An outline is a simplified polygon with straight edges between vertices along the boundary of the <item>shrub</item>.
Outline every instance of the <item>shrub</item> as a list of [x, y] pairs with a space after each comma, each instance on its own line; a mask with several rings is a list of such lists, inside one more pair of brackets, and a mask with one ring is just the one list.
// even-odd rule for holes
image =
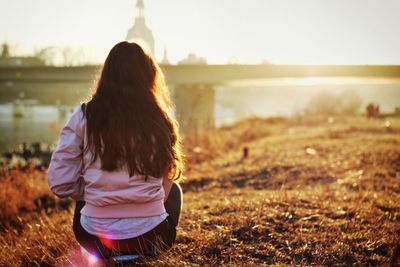
[[305, 110], [306, 114], [334, 115], [342, 114], [343, 115], [352, 115], [357, 114], [361, 106], [362, 102], [359, 94], [354, 91], [346, 91], [340, 94], [335, 94], [328, 92], [324, 91], [319, 93], [312, 96]]

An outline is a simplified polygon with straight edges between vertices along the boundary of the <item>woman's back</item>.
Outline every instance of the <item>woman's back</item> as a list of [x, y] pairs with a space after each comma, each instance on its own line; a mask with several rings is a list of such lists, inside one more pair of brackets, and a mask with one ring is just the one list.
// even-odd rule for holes
[[74, 112], [61, 132], [58, 146], [53, 154], [48, 173], [49, 184], [53, 192], [61, 197], [71, 197], [77, 200], [74, 218], [74, 232], [78, 242], [90, 252], [102, 257], [109, 255], [134, 251], [141, 253], [154, 252], [154, 241], [161, 240], [170, 247], [175, 239], [175, 228], [179, 220], [182, 197], [181, 189], [174, 181], [180, 177], [183, 167], [179, 138], [176, 123], [168, 113], [168, 97], [165, 92], [162, 74], [156, 62], [136, 44], [123, 42], [116, 45], [110, 52], [104, 65], [94, 93], [90, 101], [76, 108]]
[[[92, 217], [115, 218], [138, 217], [157, 215], [165, 211], [163, 203], [165, 194], [162, 185], [163, 179], [150, 176], [146, 177], [143, 175], [138, 174], [130, 176], [126, 167], [113, 171], [106, 171], [101, 169], [101, 162], [100, 157], [93, 161], [93, 153], [89, 150], [80, 150], [87, 144], [86, 125], [86, 119], [83, 111], [81, 107], [77, 107], [64, 128], [63, 133], [60, 137], [58, 148], [53, 155], [48, 174], [50, 186], [54, 193], [62, 197], [70, 192], [70, 185], [68, 182], [72, 176], [77, 176], [81, 171], [81, 183], [84, 183], [84, 193], [81, 188], [76, 188], [77, 194], [81, 194], [80, 198], [84, 198], [86, 204], [81, 213]], [[81, 153], [83, 153], [79, 167], [73, 159], [79, 159]], [[74, 172], [68, 171], [75, 168]], [[62, 161], [62, 165], [56, 164]]]

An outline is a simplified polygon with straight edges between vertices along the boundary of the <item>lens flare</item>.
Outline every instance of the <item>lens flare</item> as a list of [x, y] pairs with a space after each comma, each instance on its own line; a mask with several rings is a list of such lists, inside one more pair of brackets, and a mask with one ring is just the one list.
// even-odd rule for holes
[[93, 266], [97, 264], [100, 260], [99, 258], [89, 252], [84, 248], [81, 246], [80, 248], [82, 256], [86, 259], [87, 259], [87, 260], [89, 264], [89, 266]]

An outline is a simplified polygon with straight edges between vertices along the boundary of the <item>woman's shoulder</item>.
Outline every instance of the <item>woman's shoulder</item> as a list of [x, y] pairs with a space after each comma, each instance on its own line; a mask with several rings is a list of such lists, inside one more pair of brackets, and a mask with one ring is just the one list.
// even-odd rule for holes
[[82, 137], [86, 121], [85, 118], [85, 113], [86, 103], [84, 103], [74, 107], [70, 116], [66, 124], [66, 127], [70, 128], [76, 133]]
[[85, 115], [86, 111], [87, 103], [82, 103], [76, 106], [72, 109], [71, 117], [69, 118], [75, 118], [73, 119], [81, 120], [85, 119]]
[[87, 103], [85, 102], [81, 103], [78, 107], [77, 105], [76, 109], [79, 109], [81, 113], [85, 114], [86, 112]]

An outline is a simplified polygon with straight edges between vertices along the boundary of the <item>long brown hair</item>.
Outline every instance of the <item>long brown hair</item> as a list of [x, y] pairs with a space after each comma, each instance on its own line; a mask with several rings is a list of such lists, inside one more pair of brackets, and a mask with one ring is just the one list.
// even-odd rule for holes
[[109, 171], [118, 170], [126, 166], [130, 176], [137, 174], [146, 176], [161, 177], [166, 175], [171, 179], [175, 180], [179, 178], [183, 170], [183, 158], [180, 146], [180, 139], [175, 121], [168, 112], [170, 108], [169, 97], [161, 70], [153, 58], [136, 43], [120, 42], [112, 48], [104, 64], [92, 98], [87, 104], [86, 109], [88, 143], [85, 149], [91, 150], [93, 154], [93, 163], [100, 156], [102, 170]]

